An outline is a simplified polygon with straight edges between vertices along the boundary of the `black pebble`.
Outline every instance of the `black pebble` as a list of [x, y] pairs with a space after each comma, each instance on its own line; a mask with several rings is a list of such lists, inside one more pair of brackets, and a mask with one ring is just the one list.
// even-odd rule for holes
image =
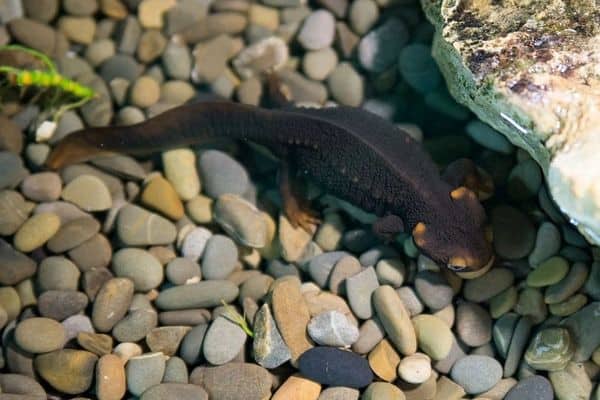
[[507, 393], [505, 400], [554, 400], [554, 394], [552, 386], [548, 379], [535, 375], [522, 380]]
[[356, 388], [361, 388], [367, 386], [373, 381], [374, 377], [372, 372], [366, 359], [354, 353], [331, 347], [314, 347], [301, 355], [298, 362], [298, 366], [300, 371], [303, 376], [319, 383], [331, 386], [342, 386]]

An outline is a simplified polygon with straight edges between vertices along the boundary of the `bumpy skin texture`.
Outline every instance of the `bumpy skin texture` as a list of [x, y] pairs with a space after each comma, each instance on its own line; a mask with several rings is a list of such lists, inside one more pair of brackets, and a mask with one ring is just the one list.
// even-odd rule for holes
[[[491, 249], [484, 236], [485, 213], [475, 195], [467, 190], [453, 192], [454, 188], [440, 178], [437, 167], [416, 141], [389, 122], [362, 109], [347, 107], [315, 109], [294, 108], [271, 110], [229, 102], [205, 102], [178, 107], [140, 124], [126, 127], [90, 128], [69, 135], [52, 152], [47, 163], [50, 168], [57, 169], [67, 164], [87, 160], [103, 151], [134, 153], [157, 151], [172, 147], [202, 143], [218, 137], [249, 141], [265, 146], [300, 174], [309, 177], [326, 190], [378, 216], [399, 216], [405, 228], [412, 232], [417, 246], [435, 261], [471, 270], [480, 269], [492, 259]], [[400, 221], [393, 218], [387, 221]]]

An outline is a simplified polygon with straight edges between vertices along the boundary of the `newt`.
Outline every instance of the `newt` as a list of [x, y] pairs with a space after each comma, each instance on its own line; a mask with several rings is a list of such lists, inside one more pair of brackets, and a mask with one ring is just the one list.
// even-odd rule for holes
[[49, 156], [47, 166], [54, 170], [73, 163], [86, 161], [106, 152], [124, 152], [132, 155], [160, 151], [170, 148], [206, 143], [215, 138], [228, 138], [251, 142], [265, 147], [280, 159], [280, 187], [283, 203], [283, 211], [293, 225], [309, 229], [320, 221], [294, 188], [294, 177], [309, 177], [328, 192], [380, 217], [373, 225], [373, 230], [386, 238], [404, 230], [411, 232], [416, 246], [423, 254], [455, 271], [470, 272], [489, 267], [494, 260], [492, 248], [486, 237], [486, 214], [475, 192], [464, 186], [474, 174], [457, 174], [455, 170], [465, 171], [465, 168], [449, 168], [442, 177], [437, 166], [416, 140], [390, 122], [363, 109], [343, 106], [317, 109], [297, 108], [270, 109], [230, 102], [211, 101], [179, 106], [138, 124], [120, 127], [99, 127], [87, 128], [71, 134], [58, 143]]

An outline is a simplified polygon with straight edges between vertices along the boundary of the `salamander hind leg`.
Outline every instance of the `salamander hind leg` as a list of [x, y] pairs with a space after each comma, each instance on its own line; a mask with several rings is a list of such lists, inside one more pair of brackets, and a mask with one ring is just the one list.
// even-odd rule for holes
[[314, 233], [316, 226], [321, 223], [318, 213], [310, 208], [309, 202], [302, 196], [294, 179], [293, 173], [288, 161], [282, 160], [282, 164], [280, 172], [280, 191], [283, 203], [283, 211], [286, 216], [294, 228], [300, 227], [309, 233]]

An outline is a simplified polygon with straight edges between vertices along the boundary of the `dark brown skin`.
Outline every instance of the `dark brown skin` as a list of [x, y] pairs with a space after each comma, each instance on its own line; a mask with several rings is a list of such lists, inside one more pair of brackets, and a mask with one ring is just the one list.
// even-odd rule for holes
[[460, 180], [452, 173], [453, 186], [441, 178], [436, 166], [420, 145], [407, 134], [382, 118], [358, 108], [343, 107], [316, 109], [293, 108], [273, 110], [233, 103], [214, 101], [180, 106], [139, 124], [125, 127], [88, 128], [69, 135], [55, 147], [46, 164], [56, 170], [68, 164], [89, 160], [103, 152], [145, 153], [208, 142], [216, 138], [228, 138], [254, 142], [271, 150], [282, 162], [281, 190], [284, 203], [284, 211], [292, 223], [307, 228], [319, 221], [293, 191], [292, 178], [296, 175], [309, 177], [327, 191], [381, 217], [374, 225], [375, 232], [388, 237], [405, 229], [411, 232], [418, 248], [435, 261], [458, 271], [476, 271], [493, 261], [493, 253], [485, 235], [486, 215], [474, 192], [456, 184]]

